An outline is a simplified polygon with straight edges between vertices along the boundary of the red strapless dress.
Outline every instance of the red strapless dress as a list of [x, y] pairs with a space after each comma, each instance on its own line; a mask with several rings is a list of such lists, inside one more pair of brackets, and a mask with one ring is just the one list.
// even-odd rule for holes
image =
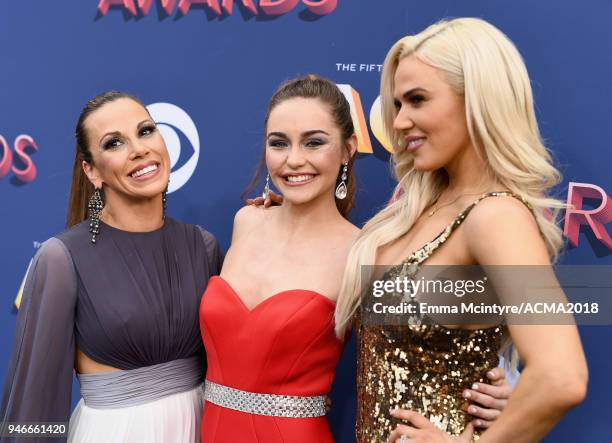
[[[207, 380], [223, 385], [250, 392], [298, 396], [311, 396], [326, 395], [330, 390], [343, 344], [335, 337], [333, 317], [335, 305], [330, 299], [314, 291], [295, 289], [277, 293], [249, 310], [231, 286], [222, 277], [212, 277], [201, 302], [200, 311], [200, 324], [208, 361]], [[326, 417], [304, 418], [275, 417], [245, 413], [206, 402], [201, 433], [203, 443], [248, 443], [253, 442], [334, 443]]]

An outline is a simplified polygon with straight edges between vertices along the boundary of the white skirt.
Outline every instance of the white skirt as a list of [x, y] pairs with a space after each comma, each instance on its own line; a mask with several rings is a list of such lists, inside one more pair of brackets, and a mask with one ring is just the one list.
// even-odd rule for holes
[[86, 406], [82, 398], [70, 418], [68, 442], [73, 443], [200, 443], [200, 428], [203, 409], [203, 386], [198, 387], [185, 392], [173, 394], [163, 398], [140, 405], [110, 409], [97, 409]]

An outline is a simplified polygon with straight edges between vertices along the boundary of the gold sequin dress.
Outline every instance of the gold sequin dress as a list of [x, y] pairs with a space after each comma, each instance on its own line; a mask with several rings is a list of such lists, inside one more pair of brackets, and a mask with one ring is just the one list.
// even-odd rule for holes
[[[474, 330], [462, 329], [452, 329], [436, 324], [422, 324], [407, 322], [401, 325], [372, 326], [363, 323], [361, 317], [365, 313], [361, 311], [356, 320], [358, 361], [357, 376], [358, 407], [356, 429], [357, 443], [378, 443], [385, 442], [390, 432], [400, 421], [391, 417], [389, 410], [399, 408], [414, 410], [426, 416], [443, 431], [453, 435], [460, 434], [473, 417], [463, 410], [468, 402], [462, 398], [462, 392], [476, 382], [486, 382], [486, 371], [498, 366], [500, 349], [504, 335], [504, 328], [500, 326]], [[494, 196], [513, 196], [528, 204], [513, 193], [502, 192], [484, 194], [469, 206], [442, 232], [433, 240], [387, 272], [386, 278], [391, 280], [397, 277], [413, 277], [419, 268], [462, 222], [474, 206], [484, 198]]]

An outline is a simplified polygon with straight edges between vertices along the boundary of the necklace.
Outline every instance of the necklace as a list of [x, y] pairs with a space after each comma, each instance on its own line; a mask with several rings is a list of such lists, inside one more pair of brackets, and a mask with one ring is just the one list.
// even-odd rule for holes
[[467, 193], [458, 195], [457, 197], [448, 203], [446, 203], [440, 206], [436, 207], [437, 201], [434, 204], [434, 208], [430, 211], [428, 213], [428, 217], [430, 217], [434, 215], [438, 210], [442, 208], [450, 205], [454, 203], [462, 197], [469, 196], [478, 195], [482, 195], [481, 191], [478, 193]]

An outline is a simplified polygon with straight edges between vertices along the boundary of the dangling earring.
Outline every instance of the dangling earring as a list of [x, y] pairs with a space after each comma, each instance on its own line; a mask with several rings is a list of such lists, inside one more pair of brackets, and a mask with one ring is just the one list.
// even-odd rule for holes
[[340, 200], [342, 200], [346, 198], [348, 191], [346, 183], [348, 176], [348, 162], [344, 162], [342, 170], [341, 181], [338, 185], [335, 191], [335, 197]]
[[164, 221], [166, 217], [167, 200], [168, 186], [168, 185], [167, 185], [165, 189], [162, 193], [162, 200], [163, 210], [162, 217]]
[[264, 189], [262, 193], [262, 197], [265, 201], [266, 200], [269, 198], [270, 190], [270, 177], [268, 172], [266, 178], [266, 183]]
[[96, 237], [99, 233], [100, 215], [104, 205], [99, 187], [95, 189], [89, 200], [88, 205], [88, 209], [90, 222], [90, 226], [89, 231], [92, 235], [91, 239], [91, 243], [94, 244], [96, 243]]

